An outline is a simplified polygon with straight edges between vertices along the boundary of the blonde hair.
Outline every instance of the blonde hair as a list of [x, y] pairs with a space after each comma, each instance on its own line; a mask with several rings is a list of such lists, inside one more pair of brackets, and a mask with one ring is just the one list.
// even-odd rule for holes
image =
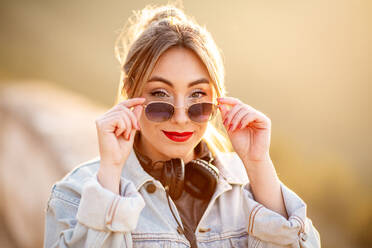
[[[199, 57], [206, 67], [208, 71], [213, 84], [214, 91], [214, 96], [221, 97], [225, 95], [224, 78], [224, 66], [220, 52], [212, 37], [205, 27], [201, 27], [190, 17], [186, 16], [184, 12], [179, 8], [172, 4], [169, 4], [158, 7], [149, 5], [140, 11], [136, 12], [131, 16], [118, 37], [115, 44], [115, 54], [121, 66], [121, 72], [120, 81], [115, 104], [127, 99], [140, 96], [145, 84], [152, 72], [159, 57], [168, 49], [175, 46], [187, 48], [194, 52]], [[207, 142], [208, 146], [214, 154], [218, 151], [227, 152], [232, 151], [232, 147], [226, 132], [217, 120], [221, 118], [218, 114], [213, 120], [208, 123], [203, 139]]]

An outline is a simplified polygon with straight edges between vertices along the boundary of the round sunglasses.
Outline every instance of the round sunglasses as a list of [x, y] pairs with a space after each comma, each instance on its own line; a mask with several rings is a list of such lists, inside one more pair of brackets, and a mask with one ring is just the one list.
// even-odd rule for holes
[[[183, 108], [183, 106], [177, 107], [170, 103], [166, 102], [156, 101], [152, 101], [147, 104], [143, 104], [146, 117], [151, 121], [158, 122], [163, 122], [171, 119], [175, 112], [175, 108]], [[217, 111], [218, 105], [210, 102], [201, 102], [199, 103], [195, 103], [188, 106], [185, 110], [186, 113], [190, 119], [195, 122], [201, 123], [209, 121], [213, 119]]]

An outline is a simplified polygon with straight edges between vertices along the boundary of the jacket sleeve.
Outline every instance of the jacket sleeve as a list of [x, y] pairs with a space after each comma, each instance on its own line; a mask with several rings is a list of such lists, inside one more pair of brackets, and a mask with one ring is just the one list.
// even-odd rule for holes
[[321, 248], [319, 233], [313, 225], [311, 220], [306, 215], [306, 211], [307, 207], [305, 202], [300, 197], [281, 182], [280, 181], [283, 198], [289, 218], [287, 219], [281, 215], [267, 208], [261, 204], [255, 201], [249, 183], [245, 185], [243, 189], [244, 199], [244, 207], [247, 214], [248, 231], [249, 235], [253, 236], [259, 240], [262, 244], [262, 247], [273, 247], [310, 248]]
[[83, 185], [81, 192], [81, 198], [72, 197], [67, 191], [72, 189], [63, 184], [58, 184], [54, 185], [47, 205], [46, 213], [44, 239], [44, 247], [123, 247], [132, 247], [132, 241], [130, 232], [136, 227], [140, 213], [145, 205], [143, 198], [138, 192], [132, 182], [121, 177], [122, 188], [124, 188], [122, 196], [114, 193], [106, 189], [100, 185], [96, 175], [88, 179]]

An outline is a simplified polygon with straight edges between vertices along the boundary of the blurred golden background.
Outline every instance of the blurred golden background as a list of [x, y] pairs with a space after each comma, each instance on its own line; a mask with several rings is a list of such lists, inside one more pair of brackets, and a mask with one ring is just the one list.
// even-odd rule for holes
[[[320, 233], [323, 247], [372, 247], [372, 186], [371, 177], [372, 117], [371, 113], [372, 55], [372, 1], [366, 0], [272, 0], [250, 1], [190, 0], [183, 3], [186, 14], [193, 16], [210, 31], [223, 54], [226, 70], [226, 84], [228, 95], [236, 97], [267, 115], [272, 121], [271, 156], [281, 180], [307, 203], [309, 216]], [[133, 10], [138, 10], [149, 4], [164, 4], [168, 1], [113, 1], [83, 0], [78, 1], [2, 0], [0, 11], [0, 192], [4, 198], [0, 206], [0, 247], [41, 247], [43, 231], [43, 212], [51, 185], [73, 167], [86, 160], [98, 156], [93, 120], [114, 104], [119, 78], [120, 68], [114, 57], [114, 41]]]

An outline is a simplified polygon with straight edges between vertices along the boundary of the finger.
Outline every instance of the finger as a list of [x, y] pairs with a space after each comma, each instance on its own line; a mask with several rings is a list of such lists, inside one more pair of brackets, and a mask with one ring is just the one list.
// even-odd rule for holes
[[222, 97], [224, 98], [220, 97], [222, 98], [217, 98], [218, 102], [221, 104], [229, 105], [231, 106], [235, 106], [235, 105], [240, 103], [244, 105], [245, 105], [246, 108], [253, 111], [257, 111], [256, 109], [251, 106], [247, 104], [246, 104], [237, 98], [229, 97]]
[[105, 123], [106, 123], [111, 126], [112, 129], [116, 136], [118, 136], [122, 134], [123, 132], [127, 130], [128, 126], [127, 122], [125, 120], [119, 113], [116, 113], [106, 117], [103, 121]]
[[129, 140], [132, 141], [133, 141], [133, 140], [135, 136], [135, 134], [137, 130], [133, 129], [132, 129], [130, 133], [130, 135]]
[[119, 104], [124, 106], [128, 108], [134, 107], [134, 106], [142, 104], [145, 102], [146, 98], [130, 98], [132, 99], [128, 99], [121, 102]]
[[[231, 124], [229, 126], [229, 131], [233, 132], [241, 123], [242, 118], [248, 114], [249, 113], [247, 109], [243, 108], [244, 109], [240, 109], [240, 111], [235, 115], [231, 121]], [[240, 126], [239, 127], [240, 129]]]
[[227, 114], [229, 110], [228, 107], [222, 104], [220, 104], [219, 107], [221, 114], [222, 120], [224, 120], [226, 115]]
[[259, 121], [260, 119], [260, 118], [256, 113], [250, 112], [241, 120], [241, 128], [245, 128], [247, 126], [251, 123], [255, 121]]
[[[118, 117], [121, 118], [121, 116], [123, 113], [123, 112], [116, 110], [117, 111], [112, 111], [105, 114], [102, 118], [102, 120], [110, 119]], [[125, 116], [125, 113], [124, 114]]]
[[230, 97], [219, 97], [221, 98], [217, 98], [217, 100], [219, 103], [226, 104], [233, 106], [235, 106], [237, 104], [242, 103], [238, 98]]
[[125, 123], [118, 115], [112, 115], [114, 116], [107, 117], [98, 121], [98, 129], [102, 132], [110, 132], [119, 133], [117, 129], [124, 129], [126, 128]]
[[117, 126], [116, 124], [117, 128], [115, 132], [115, 134], [117, 137], [121, 135], [126, 128], [126, 125], [122, 118], [121, 119], [118, 115], [115, 119], [115, 120], [117, 124]]
[[124, 136], [128, 141], [129, 139], [130, 132], [132, 128], [131, 122], [128, 116], [124, 114], [121, 115], [122, 118], [125, 122], [127, 128], [126, 129], [124, 132]]
[[111, 121], [109, 120], [116, 119], [121, 119], [124, 123], [125, 126], [123, 130], [120, 131], [120, 135], [123, 134], [123, 136], [127, 139], [128, 135], [129, 137], [129, 132], [132, 127], [131, 124], [129, 117], [124, 113], [122, 112], [113, 112], [115, 113], [110, 113], [110, 115], [106, 117], [106, 120]]
[[135, 115], [131, 110], [126, 107], [122, 106], [119, 106], [119, 110], [125, 112], [127, 114], [131, 121], [133, 127], [136, 127], [134, 128], [139, 129], [138, 121], [136, 116]]
[[144, 108], [142, 105], [138, 105], [134, 107], [133, 112], [136, 117], [138, 125], [139, 128], [139, 121], [137, 120], [140, 120], [140, 117]]
[[102, 117], [103, 119], [109, 117], [114, 116], [118, 113], [122, 111], [118, 105], [115, 106], [115, 107], [109, 110], [102, 115]]
[[224, 120], [223, 119], [224, 126], [228, 128], [230, 126], [231, 122], [231, 121], [237, 112], [243, 108], [244, 108], [244, 105], [242, 104], [238, 104], [240, 105], [235, 105], [227, 114]]
[[108, 116], [112, 113], [124, 112], [124, 113], [128, 115], [131, 120], [132, 124], [132, 126], [136, 128], [137, 129], [139, 129], [139, 127], [137, 119], [131, 110], [126, 107], [122, 105], [118, 104], [112, 110], [105, 115]]

